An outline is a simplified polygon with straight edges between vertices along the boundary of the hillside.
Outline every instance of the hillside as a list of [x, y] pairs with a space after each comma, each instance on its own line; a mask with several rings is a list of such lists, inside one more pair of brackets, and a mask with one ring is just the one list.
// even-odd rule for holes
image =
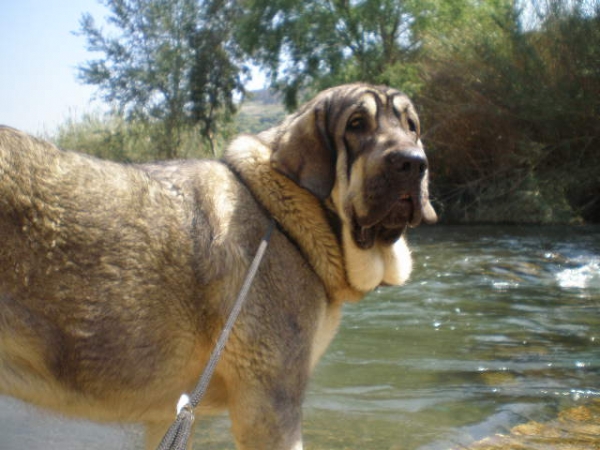
[[253, 91], [248, 94], [234, 120], [236, 133], [250, 133], [255, 134], [265, 130], [279, 123], [286, 114], [280, 96], [265, 89], [266, 90]]

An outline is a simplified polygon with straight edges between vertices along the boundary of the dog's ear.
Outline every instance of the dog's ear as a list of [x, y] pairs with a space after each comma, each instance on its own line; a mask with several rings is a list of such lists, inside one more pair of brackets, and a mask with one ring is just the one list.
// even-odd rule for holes
[[336, 156], [334, 147], [328, 136], [327, 125], [327, 118], [329, 106], [329, 98], [325, 97], [309, 104], [297, 114], [282, 124], [280, 134], [275, 144], [271, 158], [271, 163], [276, 170], [285, 175], [320, 199], [326, 199], [330, 194], [335, 181], [336, 163]]

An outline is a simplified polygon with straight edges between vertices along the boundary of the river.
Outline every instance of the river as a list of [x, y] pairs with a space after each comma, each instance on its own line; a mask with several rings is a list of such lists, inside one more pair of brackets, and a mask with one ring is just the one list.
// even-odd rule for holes
[[[356, 305], [347, 305], [341, 330], [317, 368], [311, 382], [304, 409], [305, 449], [310, 450], [371, 449], [434, 450], [460, 448], [484, 437], [509, 430], [512, 426], [532, 420], [543, 421], [554, 418], [562, 409], [600, 399], [600, 227], [519, 227], [433, 226], [411, 230], [409, 237], [415, 262], [412, 280], [402, 288], [381, 288]], [[0, 399], [0, 449], [9, 450], [129, 449], [143, 447], [139, 428], [132, 426], [103, 427], [83, 422], [70, 422], [33, 410], [12, 399]], [[196, 448], [221, 450], [234, 448], [225, 417], [199, 419]]]

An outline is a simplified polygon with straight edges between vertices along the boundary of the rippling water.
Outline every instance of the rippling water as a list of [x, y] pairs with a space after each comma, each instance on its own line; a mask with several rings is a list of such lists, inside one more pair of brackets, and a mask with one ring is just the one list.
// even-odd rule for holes
[[[315, 372], [305, 404], [304, 434], [306, 450], [373, 449], [435, 450], [461, 446], [529, 420], [545, 420], [555, 417], [559, 410], [600, 396], [600, 227], [435, 227], [411, 230], [410, 239], [415, 261], [413, 279], [404, 287], [382, 289], [355, 305], [348, 305], [341, 330]], [[115, 441], [109, 448], [141, 447], [138, 430], [126, 428], [97, 428], [87, 424], [70, 424], [36, 415], [32, 424], [12, 423], [7, 430], [29, 436], [29, 449], [106, 448], [106, 435]], [[233, 449], [226, 418], [201, 419], [196, 440], [198, 449]], [[14, 408], [14, 403], [0, 403], [0, 448], [22, 448], [6, 431], [7, 405]], [[48, 436], [53, 436], [57, 446], [48, 445]]]
[[559, 409], [600, 395], [600, 228], [557, 228], [433, 227], [413, 231], [410, 238], [416, 264], [411, 282], [402, 288], [382, 289], [360, 303], [349, 307], [340, 333], [315, 375], [306, 408], [306, 439], [309, 449], [444, 449], [461, 446], [529, 419], [543, 420], [554, 416]]

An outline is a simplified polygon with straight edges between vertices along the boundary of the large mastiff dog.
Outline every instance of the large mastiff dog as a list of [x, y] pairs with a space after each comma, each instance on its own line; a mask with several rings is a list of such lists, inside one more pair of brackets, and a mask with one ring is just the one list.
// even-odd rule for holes
[[379, 285], [400, 285], [408, 278], [412, 265], [404, 237], [406, 228], [437, 220], [427, 196], [428, 165], [420, 140], [419, 119], [408, 97], [393, 89], [355, 84], [325, 90], [278, 126], [255, 136], [241, 136], [232, 142], [221, 161], [179, 161], [145, 165], [122, 165], [59, 149], [9, 128], [0, 128], [0, 392], [69, 415], [104, 421], [135, 421], [147, 424], [147, 448], [155, 447], [174, 418], [177, 398], [194, 387], [232, 306], [249, 264], [272, 217], [278, 224], [267, 253], [198, 413], [228, 409], [238, 449], [301, 450], [301, 407], [308, 377], [337, 330], [343, 302], [356, 301]]

